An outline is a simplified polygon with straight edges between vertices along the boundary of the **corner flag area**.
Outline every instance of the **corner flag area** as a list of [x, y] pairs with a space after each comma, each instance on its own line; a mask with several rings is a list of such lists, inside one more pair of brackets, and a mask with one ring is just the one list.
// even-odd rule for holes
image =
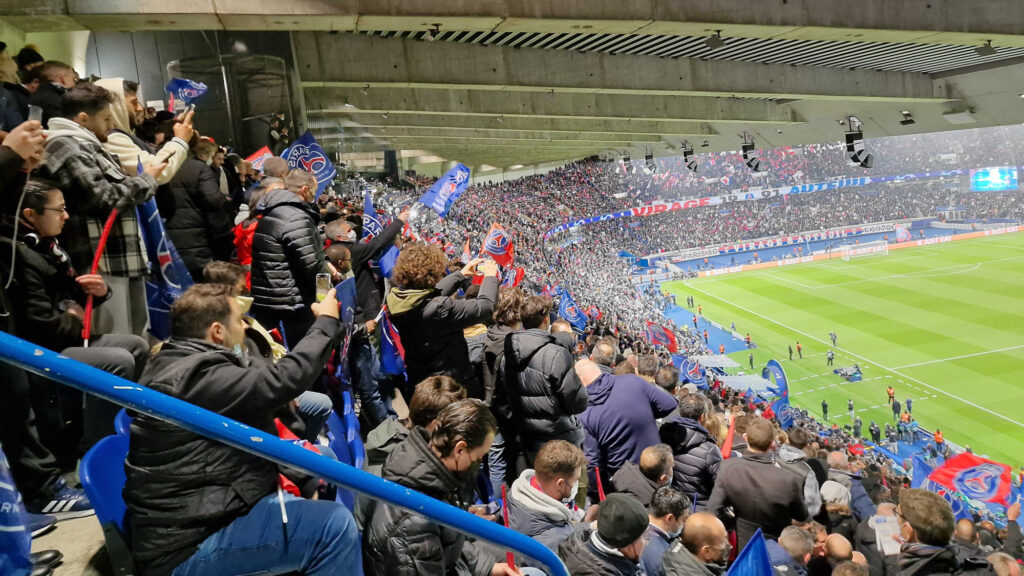
[[[885, 389], [892, 385], [901, 403], [911, 397], [914, 417], [926, 429], [940, 428], [947, 438], [980, 454], [1016, 466], [1024, 460], [1024, 271], [1024, 234], [1012, 234], [847, 260], [835, 260], [737, 274], [662, 283], [662, 289], [676, 294], [681, 303], [689, 294], [703, 307], [704, 317], [726, 327], [735, 321], [737, 333], [749, 332], [758, 347], [753, 351], [757, 371], [771, 357], [780, 360], [788, 374], [793, 402], [821, 419], [821, 400], [829, 402], [829, 420], [846, 426], [852, 422], [846, 403], [851, 398], [866, 430], [872, 420], [881, 426], [894, 420]], [[862, 369], [864, 380], [852, 383], [832, 373], [832, 369], [856, 364]], [[747, 350], [731, 354], [745, 369], [748, 365]], [[826, 366], [827, 350], [835, 349], [834, 367]], [[835, 348], [829, 339], [832, 330], [838, 335]], [[802, 344], [803, 358], [798, 358], [796, 342]], [[793, 361], [789, 361], [789, 346], [793, 347]]]

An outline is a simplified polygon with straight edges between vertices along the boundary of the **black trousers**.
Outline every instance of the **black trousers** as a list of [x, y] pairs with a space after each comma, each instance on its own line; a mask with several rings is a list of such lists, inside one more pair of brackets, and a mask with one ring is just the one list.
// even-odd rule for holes
[[54, 456], [41, 441], [36, 426], [36, 418], [30, 397], [27, 374], [22, 370], [5, 363], [0, 363], [0, 412], [3, 416], [0, 420], [0, 441], [7, 456], [15, 482], [24, 499], [28, 501], [46, 498], [52, 495], [55, 483], [60, 477], [60, 469]]

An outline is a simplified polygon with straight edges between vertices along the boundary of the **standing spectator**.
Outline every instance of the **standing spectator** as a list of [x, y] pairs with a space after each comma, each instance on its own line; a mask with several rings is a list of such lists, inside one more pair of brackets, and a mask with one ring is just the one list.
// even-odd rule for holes
[[258, 222], [253, 236], [251, 278], [253, 302], [253, 314], [263, 325], [271, 327], [283, 326], [285, 341], [292, 345], [300, 340], [315, 320], [308, 307], [315, 301], [316, 293], [315, 279], [318, 273], [328, 273], [322, 240], [317, 228], [319, 214], [309, 206], [315, 186], [315, 178], [296, 174], [290, 188], [268, 192], [257, 208]]
[[[383, 468], [383, 478], [465, 510], [470, 503], [466, 500], [482, 460], [486, 456], [496, 430], [496, 421], [480, 400], [468, 399], [449, 405], [439, 413], [434, 431], [430, 432], [418, 427], [412, 429], [407, 439], [393, 449]], [[424, 574], [454, 576], [468, 573], [474, 576], [515, 576], [506, 564], [484, 565], [471, 561], [479, 556], [464, 553], [466, 547], [475, 545], [463, 534], [410, 511], [374, 500], [368, 507], [363, 535], [363, 566], [367, 576], [380, 576], [400, 574]]]
[[774, 466], [771, 450], [774, 440], [774, 429], [769, 421], [756, 417], [748, 425], [744, 438], [748, 445], [749, 454], [741, 458], [731, 458], [721, 464], [707, 510], [721, 518], [726, 518], [726, 507], [731, 506], [735, 514], [737, 535], [737, 548], [742, 549], [759, 527], [767, 538], [777, 538], [783, 529], [793, 521], [802, 522], [808, 519], [808, 512], [803, 497], [803, 482], [790, 472]]
[[875, 506], [863, 485], [860, 474], [852, 472], [848, 457], [845, 452], [833, 451], [828, 454], [829, 479], [837, 482], [847, 488], [850, 492], [850, 505], [854, 515], [859, 522], [875, 514]]
[[642, 503], [650, 503], [655, 492], [661, 487], [671, 483], [673, 476], [673, 456], [671, 447], [666, 444], [655, 444], [644, 449], [641, 454], [639, 466], [631, 462], [627, 461], [612, 478], [612, 483], [616, 492], [627, 494], [632, 496]]
[[542, 447], [535, 457], [535, 470], [525, 469], [513, 484], [508, 494], [509, 528], [536, 540], [557, 553], [559, 546], [568, 538], [585, 538], [590, 534], [589, 523], [584, 521], [584, 512], [576, 507], [574, 502], [585, 462], [582, 450], [568, 442], [560, 440], [553, 440]]
[[[133, 558], [143, 575], [184, 575], [299, 571], [308, 574], [346, 574], [359, 569], [358, 531], [349, 510], [333, 502], [301, 499], [277, 492], [278, 466], [271, 461], [221, 443], [141, 412], [132, 422], [130, 449], [125, 465], [127, 480], [124, 490], [131, 533]], [[171, 308], [172, 337], [153, 358], [142, 380], [146, 386], [270, 433], [275, 432], [274, 413], [314, 383], [342, 331], [333, 290], [321, 303], [313, 304], [313, 313], [319, 317], [307, 337], [295, 343], [291, 351], [276, 364], [264, 363], [249, 364], [231, 348], [243, 343], [245, 326], [230, 286], [201, 283], [190, 288]], [[285, 506], [289, 522], [279, 523]]]
[[658, 431], [655, 419], [664, 417], [677, 407], [676, 399], [662, 390], [633, 375], [614, 375], [604, 373], [592, 360], [580, 360], [575, 364], [575, 369], [587, 391], [589, 403], [581, 418], [586, 434], [584, 450], [588, 460], [588, 490], [596, 500], [597, 490], [596, 468], [600, 468], [602, 484], [611, 487], [610, 478], [627, 462], [637, 463], [644, 448], [659, 443]]
[[863, 554], [866, 558], [871, 576], [897, 576], [895, 570], [890, 570], [888, 565], [885, 561], [885, 557], [881, 551], [876, 538], [875, 523], [878, 518], [885, 517], [896, 518], [896, 505], [888, 502], [878, 504], [876, 514], [860, 522], [852, 542], [855, 550]]
[[67, 91], [75, 87], [78, 80], [78, 73], [70, 66], [60, 61], [46, 61], [33, 71], [39, 77], [39, 84], [30, 99], [30, 103], [42, 108], [43, 114], [42, 122], [44, 127], [53, 131], [54, 127], [50, 125], [50, 120], [54, 118], [68, 118], [64, 109], [63, 98]]
[[869, 430], [873, 443], [877, 445], [880, 444], [881, 436], [881, 430], [879, 426], [872, 420], [869, 426]]
[[860, 439], [862, 436], [862, 421], [859, 416], [855, 416], [853, 424], [853, 437], [856, 439]]
[[911, 399], [908, 395], [905, 402], [906, 409], [906, 413], [912, 415], [912, 401]]
[[94, 317], [94, 329], [109, 333], [144, 335], [149, 324], [145, 279], [149, 272], [148, 258], [143, 250], [135, 207], [149, 200], [157, 190], [156, 178], [162, 174], [166, 164], [145, 166], [142, 174], [130, 177], [124, 173], [118, 160], [101, 147], [113, 127], [112, 94], [99, 86], [84, 84], [73, 88], [63, 95], [61, 116], [51, 119], [43, 172], [58, 184], [64, 195], [70, 217], [64, 230], [62, 239], [69, 252], [73, 266], [78, 270], [90, 270], [104, 224], [114, 209], [118, 210], [98, 269], [112, 289], [110, 298]]
[[488, 470], [495, 495], [499, 493], [501, 485], [511, 483], [514, 473], [510, 474], [508, 463], [516, 460], [518, 453], [516, 442], [518, 427], [513, 421], [510, 413], [500, 370], [504, 362], [505, 340], [508, 335], [522, 328], [521, 313], [525, 295], [519, 288], [501, 287], [499, 291], [493, 315], [493, 323], [484, 336], [484, 356], [481, 371], [481, 377], [485, 404], [490, 405], [498, 423], [499, 431], [496, 435], [488, 456]]
[[648, 576], [664, 576], [663, 560], [665, 555], [672, 543], [681, 533], [690, 508], [690, 502], [683, 493], [671, 486], [663, 486], [656, 491], [649, 503], [649, 525], [647, 531], [648, 543], [641, 557], [640, 565]]
[[164, 213], [166, 231], [194, 280], [201, 280], [203, 267], [212, 260], [229, 261], [233, 247], [233, 219], [227, 199], [220, 193], [214, 172], [205, 162], [216, 146], [209, 141], [201, 140], [193, 148], [193, 157], [187, 158], [174, 176], [161, 192], [165, 194], [172, 206], [170, 213]]
[[835, 481], [829, 480], [824, 483], [821, 489], [821, 498], [827, 512], [827, 521], [826, 528], [830, 534], [838, 534], [852, 542], [859, 523], [853, 518], [850, 508], [850, 490]]
[[900, 534], [904, 541], [897, 559], [901, 576], [915, 576], [929, 574], [992, 575], [984, 559], [963, 561], [957, 558], [955, 548], [950, 542], [954, 529], [954, 518], [950, 506], [941, 496], [923, 489], [903, 489], [900, 494], [896, 515], [901, 521]]
[[802, 428], [796, 427], [789, 430], [787, 436], [788, 442], [779, 447], [778, 454], [778, 462], [781, 467], [788, 469], [799, 477], [803, 483], [804, 501], [810, 516], [815, 516], [819, 513], [822, 502], [819, 484], [815, 471], [811, 466], [806, 456], [805, 449], [809, 442], [808, 433]]
[[[470, 391], [475, 385], [475, 374], [469, 359], [468, 346], [462, 332], [464, 328], [488, 320], [492, 315], [498, 288], [498, 265], [492, 260], [475, 259], [460, 271], [444, 276], [447, 263], [440, 246], [416, 243], [403, 248], [396, 262], [392, 277], [395, 286], [386, 297], [386, 304], [389, 315], [399, 334], [405, 350], [405, 362], [408, 381], [415, 382], [434, 374], [448, 374]], [[472, 275], [484, 276], [478, 297], [472, 300], [457, 300], [450, 298], [459, 288], [467, 288]]]
[[713, 514], [705, 512], [698, 512], [689, 516], [684, 525], [682, 539], [670, 547], [664, 558], [663, 565], [665, 576], [719, 576], [725, 573], [725, 568], [728, 563], [732, 548], [726, 528], [720, 519]]
[[688, 394], [681, 397], [678, 402], [679, 415], [668, 418], [662, 425], [659, 431], [661, 441], [670, 446], [674, 455], [673, 485], [680, 489], [687, 497], [695, 501], [697, 509], [704, 510], [715, 484], [715, 479], [722, 461], [722, 455], [715, 438], [705, 427], [708, 418], [709, 406], [705, 396], [698, 394]]
[[600, 505], [597, 520], [597, 529], [587, 539], [569, 538], [560, 545], [559, 555], [565, 562], [566, 567], [572, 576], [635, 576], [643, 570], [638, 568], [646, 543], [644, 538], [649, 522], [647, 512], [643, 505], [631, 497], [620, 494], [610, 494]]
[[510, 333], [505, 340], [503, 380], [511, 417], [518, 432], [518, 441], [524, 462], [517, 469], [530, 468], [538, 449], [551, 440], [564, 440], [580, 448], [584, 439], [583, 428], [576, 416], [586, 410], [588, 403], [588, 394], [574, 370], [572, 352], [549, 333], [551, 300], [541, 296], [532, 296], [525, 299], [520, 315], [524, 331]]

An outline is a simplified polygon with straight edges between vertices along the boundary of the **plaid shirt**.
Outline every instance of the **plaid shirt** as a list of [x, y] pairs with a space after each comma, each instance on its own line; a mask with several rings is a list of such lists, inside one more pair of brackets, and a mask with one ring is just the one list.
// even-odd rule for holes
[[73, 122], [62, 118], [50, 119], [43, 172], [56, 181], [63, 192], [70, 217], [62, 232], [62, 243], [68, 250], [74, 266], [85, 273], [90, 270], [105, 222], [114, 207], [119, 210], [100, 261], [100, 273], [121, 277], [138, 278], [149, 275], [149, 263], [143, 243], [135, 207], [151, 198], [157, 189], [156, 181], [148, 174], [130, 177], [124, 173], [117, 158], [107, 153], [93, 133]]

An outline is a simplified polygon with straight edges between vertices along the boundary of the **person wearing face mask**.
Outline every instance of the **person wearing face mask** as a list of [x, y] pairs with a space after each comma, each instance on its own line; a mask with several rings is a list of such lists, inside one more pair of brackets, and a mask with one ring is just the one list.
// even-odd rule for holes
[[643, 505], [630, 496], [612, 493], [600, 504], [597, 516], [597, 528], [586, 539], [575, 537], [566, 539], [559, 548], [559, 555], [572, 576], [634, 576], [644, 573], [639, 564], [646, 546], [646, 531], [649, 525], [649, 517]]
[[[101, 306], [108, 298], [111, 290], [100, 274], [78, 274], [57, 238], [69, 217], [62, 193], [53, 182], [33, 178], [26, 184], [17, 228], [9, 219], [3, 222], [0, 241], [0, 268], [4, 282], [14, 275], [7, 293], [12, 302], [18, 335], [35, 344], [60, 352], [69, 357], [133, 381], [137, 381], [146, 364], [148, 345], [144, 339], [131, 335], [94, 335], [86, 348], [82, 337], [84, 310], [88, 295], [93, 296], [94, 305]], [[86, 394], [80, 404], [64, 407], [82, 427], [77, 456], [81, 456], [99, 439], [114, 432], [113, 422], [118, 406]], [[12, 272], [11, 242], [15, 252]]]
[[[272, 574], [299, 572], [310, 575], [358, 574], [361, 569], [357, 527], [349, 510], [332, 501], [303, 500], [277, 491], [279, 468], [275, 463], [186, 430], [141, 412], [131, 423], [129, 453], [125, 463], [127, 481], [123, 492], [132, 536], [131, 551], [142, 576], [261, 573]], [[197, 283], [170, 307], [171, 337], [151, 360], [139, 384], [276, 435], [274, 419], [279, 410], [314, 384], [343, 333], [338, 304], [333, 289], [310, 308], [316, 320], [304, 338], [294, 343], [289, 353], [276, 363], [254, 362], [239, 352], [245, 337], [245, 325], [231, 285]]]
[[211, 141], [199, 140], [192, 148], [192, 156], [185, 160], [169, 182], [158, 190], [158, 194], [174, 207], [168, 210], [164, 204], [162, 215], [166, 218], [165, 227], [166, 231], [194, 280], [199, 281], [202, 277], [203, 266], [214, 260], [225, 261], [230, 260], [234, 237], [234, 219], [228, 199], [220, 192], [217, 176], [207, 162], [217, 148]]
[[731, 550], [727, 531], [723, 523], [715, 515], [705, 512], [698, 512], [689, 516], [684, 524], [682, 538], [670, 547], [663, 560], [663, 568], [665, 576], [719, 576], [724, 573]]
[[579, 491], [579, 481], [586, 462], [581, 449], [564, 440], [554, 440], [545, 444], [536, 455], [533, 469], [524, 470], [512, 484], [507, 503], [510, 528], [538, 541], [556, 553], [561, 543], [571, 536], [586, 538], [592, 529], [590, 524], [597, 507], [593, 507], [589, 518], [575, 505], [575, 498]]
[[[438, 415], [434, 429], [430, 432], [419, 426], [413, 428], [406, 439], [393, 449], [382, 470], [383, 478], [465, 510], [482, 460], [487, 454], [497, 429], [495, 420], [489, 409], [479, 400], [469, 399], [456, 402], [444, 408]], [[451, 576], [469, 574], [476, 576], [512, 576], [516, 574], [506, 563], [489, 563], [466, 535], [407, 510], [375, 500], [368, 505], [363, 533], [363, 566], [366, 576], [422, 575]]]
[[942, 496], [923, 489], [905, 489], [900, 491], [896, 515], [900, 523], [900, 536], [903, 542], [898, 555], [886, 556], [885, 562], [891, 573], [898, 573], [892, 565], [894, 558], [901, 576], [920, 576], [936, 574], [953, 574], [965, 576], [990, 576], [994, 574], [985, 558], [958, 557], [956, 545], [950, 543], [954, 533], [954, 516], [950, 505]]
[[532, 296], [525, 299], [520, 315], [524, 330], [510, 333], [505, 340], [502, 373], [506, 397], [513, 421], [517, 423], [520, 456], [516, 462], [516, 469], [520, 471], [531, 467], [536, 454], [544, 444], [554, 439], [564, 440], [577, 447], [582, 447], [584, 439], [583, 428], [576, 416], [586, 410], [588, 403], [587, 393], [574, 369], [572, 353], [563, 341], [549, 333], [552, 299], [542, 296]]
[[642, 555], [640, 564], [648, 576], [664, 576], [663, 560], [665, 555], [672, 543], [682, 532], [684, 523], [691, 506], [689, 499], [679, 490], [670, 486], [661, 486], [653, 495], [649, 504], [649, 520], [650, 524], [647, 530], [648, 543]]

